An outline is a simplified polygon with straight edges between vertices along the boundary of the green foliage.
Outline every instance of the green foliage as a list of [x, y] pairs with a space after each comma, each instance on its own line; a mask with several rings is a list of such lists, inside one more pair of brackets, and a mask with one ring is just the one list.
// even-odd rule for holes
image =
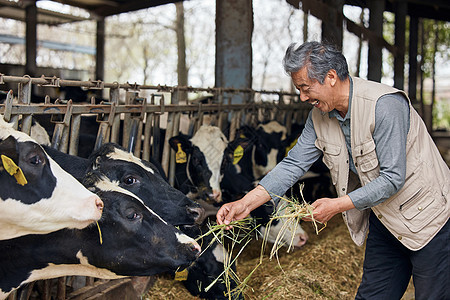
[[449, 102], [448, 98], [446, 102], [444, 99], [440, 99], [443, 101], [436, 101], [435, 105], [433, 109], [433, 123], [435, 128], [438, 129], [445, 129], [449, 130], [450, 128], [450, 100]]

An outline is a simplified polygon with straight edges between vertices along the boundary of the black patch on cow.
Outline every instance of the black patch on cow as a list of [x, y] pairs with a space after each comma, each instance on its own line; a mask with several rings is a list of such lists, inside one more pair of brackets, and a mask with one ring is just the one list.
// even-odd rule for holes
[[1, 189], [0, 191], [2, 199], [11, 198], [22, 202], [26, 204], [32, 204], [37, 202], [42, 199], [50, 198], [56, 185], [56, 178], [50, 168], [50, 163], [46, 155], [41, 146], [31, 141], [19, 142], [11, 136], [0, 142], [0, 150], [1, 154], [8, 156], [21, 168], [28, 183], [23, 186], [18, 184], [16, 179], [10, 175], [2, 168], [0, 174]]

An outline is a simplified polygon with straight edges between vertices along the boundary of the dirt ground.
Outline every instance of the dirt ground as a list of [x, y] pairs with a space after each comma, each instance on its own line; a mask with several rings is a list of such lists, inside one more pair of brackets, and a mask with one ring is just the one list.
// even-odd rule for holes
[[[286, 253], [286, 249], [279, 250], [279, 264], [276, 259], [269, 260], [269, 249], [267, 250], [262, 263], [251, 276], [244, 294], [246, 300], [265, 299], [354, 299], [361, 277], [364, 252], [364, 247], [358, 247], [352, 242], [341, 216], [337, 215], [331, 219], [326, 228], [317, 235], [314, 231], [311, 223], [302, 223], [309, 236], [307, 244], [300, 249], [290, 253]], [[160, 276], [153, 287], [143, 299], [176, 299], [180, 300], [199, 299], [190, 295], [180, 282], [175, 281], [165, 276]], [[241, 280], [247, 277], [255, 268], [259, 261], [261, 242], [256, 240], [251, 242], [238, 258], [237, 269]], [[402, 300], [414, 300], [413, 288], [411, 284]]]

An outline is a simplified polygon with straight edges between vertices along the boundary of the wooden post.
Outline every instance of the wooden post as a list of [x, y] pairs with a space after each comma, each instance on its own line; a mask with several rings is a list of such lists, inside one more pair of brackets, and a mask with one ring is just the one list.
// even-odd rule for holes
[[[375, 40], [369, 39], [368, 62], [368, 79], [379, 82], [381, 81], [382, 73], [382, 46]], [[370, 0], [369, 3], [370, 16], [369, 19], [369, 30], [370, 30], [380, 37], [382, 37], [383, 31], [383, 20], [384, 4], [384, 0]]]
[[406, 36], [405, 38], [406, 24], [407, 3], [401, 0], [395, 1], [395, 44], [398, 50], [394, 54], [394, 87], [403, 90], [404, 88], [404, 71], [405, 57], [404, 59], [405, 52]]

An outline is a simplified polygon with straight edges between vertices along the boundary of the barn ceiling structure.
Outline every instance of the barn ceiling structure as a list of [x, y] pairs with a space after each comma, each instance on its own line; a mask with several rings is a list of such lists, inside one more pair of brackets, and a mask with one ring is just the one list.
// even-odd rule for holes
[[[405, 53], [409, 53], [408, 92], [414, 102], [416, 99], [418, 35], [418, 19], [423, 18], [450, 21], [450, 1], [446, 0], [286, 0], [286, 2], [322, 20], [322, 39], [335, 42], [338, 46], [342, 46], [343, 28], [368, 41], [369, 45], [368, 62], [368, 78], [377, 81], [381, 80], [382, 51], [383, 47], [394, 55], [394, 86], [402, 89], [404, 81]], [[0, 17], [16, 19], [26, 22], [26, 74], [35, 75], [36, 69], [36, 47], [37, 43], [36, 26], [41, 23], [55, 25], [87, 19], [95, 20], [97, 24], [96, 63], [96, 79], [100, 80], [104, 78], [104, 65], [105, 17], [176, 2], [176, 0], [56, 0], [52, 1], [88, 10], [90, 18], [84, 18], [36, 8], [36, 0], [22, 0], [18, 1], [0, 0]], [[216, 87], [251, 88], [252, 51], [251, 44], [253, 26], [252, 9], [252, 0], [229, 0], [225, 1], [216, 1]], [[369, 9], [370, 16], [368, 29], [346, 18], [343, 13], [343, 5], [351, 5]], [[383, 37], [383, 11], [395, 13], [395, 45], [389, 44]], [[409, 34], [409, 43], [406, 42], [406, 16], [410, 19]], [[408, 43], [410, 49], [405, 49]]]

